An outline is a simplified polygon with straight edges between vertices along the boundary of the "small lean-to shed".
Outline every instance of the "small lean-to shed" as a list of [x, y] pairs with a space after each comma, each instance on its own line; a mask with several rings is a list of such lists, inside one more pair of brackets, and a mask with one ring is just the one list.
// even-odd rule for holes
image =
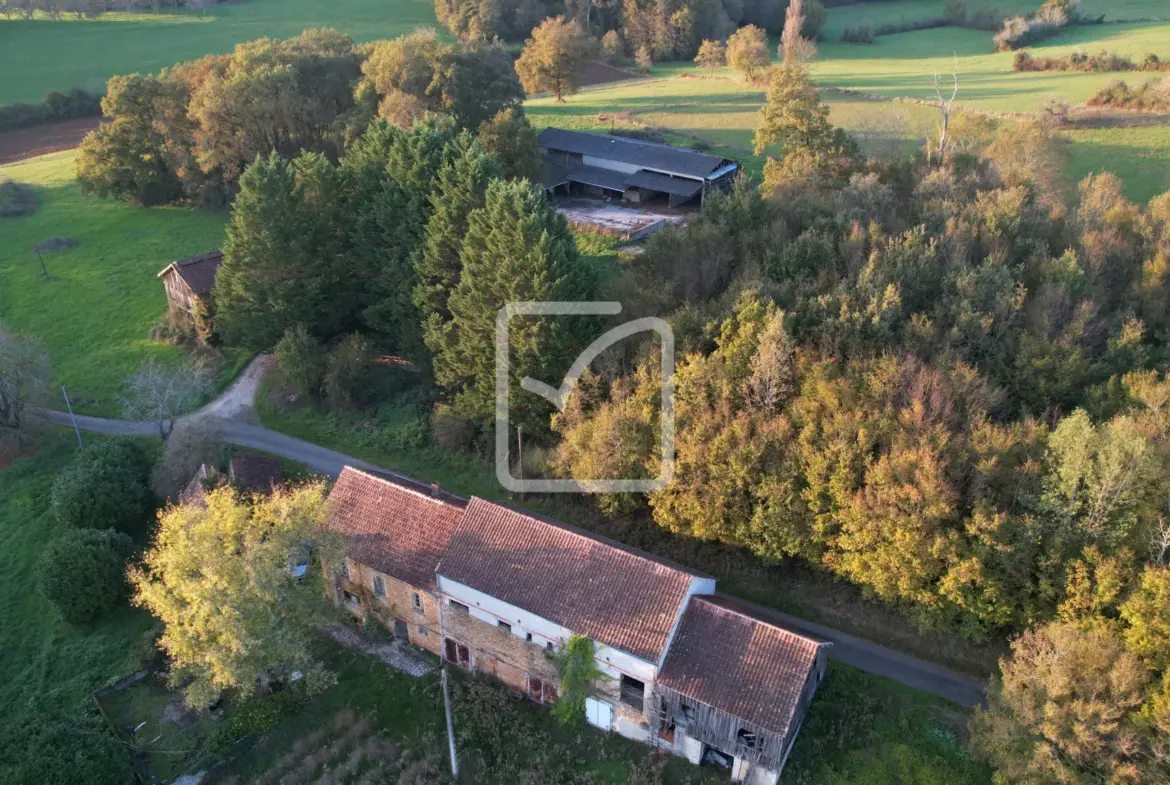
[[[170, 308], [186, 314], [194, 319], [197, 298], [210, 298], [215, 282], [217, 272], [223, 261], [223, 255], [221, 249], [175, 261], [158, 273], [158, 277], [162, 279]], [[214, 312], [214, 307], [207, 307], [205, 313]], [[211, 306], [211, 302], [204, 305]]]

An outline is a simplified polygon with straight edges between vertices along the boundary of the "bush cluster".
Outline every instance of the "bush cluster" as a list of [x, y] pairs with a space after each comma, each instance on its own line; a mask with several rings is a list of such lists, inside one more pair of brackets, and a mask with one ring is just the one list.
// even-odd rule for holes
[[141, 448], [129, 439], [113, 438], [91, 441], [79, 452], [73, 461], [58, 477], [52, 488], [52, 504], [57, 517], [63, 524], [81, 529], [112, 529], [136, 536], [143, 531], [153, 509], [153, 501], [149, 487], [150, 462]]
[[38, 565], [38, 587], [43, 596], [54, 606], [66, 621], [76, 624], [89, 622], [107, 615], [127, 596], [127, 584], [125, 576], [126, 563], [135, 548], [132, 541], [127, 535], [111, 530], [82, 529], [69, 532], [49, 544], [43, 552]]
[[1102, 51], [1098, 53], [1075, 52], [1065, 57], [1036, 57], [1026, 50], [1016, 51], [1013, 61], [1013, 70], [1020, 72], [1037, 72], [1050, 71], [1073, 72], [1158, 72], [1170, 70], [1170, 62], [1164, 62], [1155, 53], [1148, 53], [1139, 64], [1124, 55]]
[[78, 88], [74, 88], [65, 93], [54, 91], [49, 92], [40, 104], [16, 103], [0, 106], [0, 131], [16, 130], [71, 119], [98, 115], [101, 111], [100, 96], [92, 95]]
[[1069, 25], [1099, 23], [1103, 21], [1103, 15], [1095, 19], [1086, 18], [1076, 10], [1076, 0], [1046, 0], [1035, 14], [1027, 16], [1013, 16], [1004, 21], [1002, 30], [994, 37], [996, 51], [1012, 51], [1051, 38]]
[[1146, 111], [1170, 111], [1170, 77], [1164, 77], [1159, 80], [1150, 80], [1133, 89], [1124, 81], [1114, 80], [1087, 101], [1089, 106], [1107, 106], [1117, 108]]
[[29, 185], [5, 179], [0, 178], [0, 218], [15, 217], [32, 214], [36, 211], [38, 204], [35, 194]]

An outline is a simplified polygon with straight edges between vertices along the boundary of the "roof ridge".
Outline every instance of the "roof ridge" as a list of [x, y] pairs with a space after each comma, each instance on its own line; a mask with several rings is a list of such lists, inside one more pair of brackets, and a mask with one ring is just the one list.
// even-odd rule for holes
[[[386, 476], [363, 470], [348, 464], [343, 467], [342, 476], [348, 471], [358, 475], [384, 484], [415, 496], [427, 501], [446, 506], [458, 506], [451, 503], [450, 498], [466, 501], [464, 498], [446, 491], [439, 491], [448, 498], [429, 493], [422, 488], [426, 487], [422, 483], [418, 483], [421, 487], [411, 487], [406, 480], [399, 481]], [[417, 482], [410, 479], [411, 484]]]
[[823, 645], [831, 645], [831, 641], [820, 641], [807, 635], [797, 632], [776, 622], [766, 619], [733, 607], [729, 607], [718, 602], [719, 595], [704, 595], [694, 594], [691, 599], [701, 603], [715, 610], [723, 611], [751, 621], [760, 623], [803, 642], [809, 643], [818, 648]]
[[589, 541], [608, 546], [625, 554], [651, 562], [659, 566], [678, 572], [701, 578], [714, 578], [709, 575], [626, 544], [619, 541], [533, 511], [500, 502], [496, 502], [472, 495], [471, 502], [476, 500], [505, 509], [513, 513], [526, 517]]

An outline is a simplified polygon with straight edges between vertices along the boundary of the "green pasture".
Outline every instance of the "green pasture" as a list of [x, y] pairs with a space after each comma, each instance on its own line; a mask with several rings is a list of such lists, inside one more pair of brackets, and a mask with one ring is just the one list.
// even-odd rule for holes
[[[172, 362], [182, 357], [179, 348], [151, 340], [150, 330], [166, 309], [166, 297], [156, 274], [172, 260], [216, 248], [223, 244], [224, 216], [176, 207], [136, 208], [117, 201], [82, 195], [74, 176], [74, 152], [63, 152], [0, 167], [0, 176], [33, 185], [40, 208], [30, 216], [0, 219], [0, 319], [11, 329], [41, 336], [51, 355], [55, 384], [67, 384], [77, 410], [90, 414], [115, 415], [121, 411], [115, 397], [122, 391], [123, 379], [149, 357]], [[34, 245], [57, 235], [78, 241], [76, 247], [42, 256], [50, 277], [45, 281]], [[247, 358], [243, 353], [229, 352], [220, 383], [226, 382]]]
[[[1053, 72], [1019, 73], [1012, 71], [1013, 53], [992, 53], [989, 32], [948, 27], [879, 37], [870, 45], [823, 42], [812, 68], [814, 78], [824, 86], [846, 88], [887, 96], [932, 99], [936, 96], [930, 79], [935, 70], [948, 79], [957, 61], [961, 87], [955, 105], [1005, 112], [1034, 112], [1050, 95], [1059, 94], [1074, 105], [1082, 104], [1118, 75], [1105, 73], [1071, 73]], [[1170, 56], [1170, 23], [1139, 25], [1120, 24], [1072, 27], [1068, 32], [1031, 49], [1036, 56], [1061, 56], [1076, 51], [1109, 51], [1137, 58], [1152, 52], [1164, 59]]]
[[394, 37], [419, 27], [437, 25], [431, 0], [334, 0], [326, 4], [309, 0], [245, 0], [208, 6], [205, 15], [189, 11], [155, 14], [149, 11], [106, 14], [94, 20], [36, 18], [31, 21], [0, 18], [0, 51], [3, 55], [5, 77], [0, 80], [0, 104], [41, 100], [48, 90], [66, 90], [74, 86], [100, 91], [109, 76], [135, 72], [149, 72], [208, 54], [229, 52], [237, 44], [262, 37], [287, 38], [311, 28], [330, 27], [351, 34], [358, 42]]
[[[900, 0], [896, 2], [865, 2], [830, 8], [824, 34], [826, 41], [839, 41], [842, 30], [867, 24], [875, 28], [888, 24], [896, 24], [943, 17], [947, 0]], [[1082, 0], [1080, 7], [1086, 17], [1104, 16], [1106, 20], [1147, 19], [1170, 19], [1170, 10], [1162, 0]], [[1036, 10], [1043, 0], [966, 0], [967, 8], [972, 11], [983, 8], [990, 8], [1006, 14], [1027, 14]]]
[[[726, 69], [718, 69], [715, 76], [676, 64], [654, 69], [659, 78], [586, 89], [558, 104], [549, 96], [529, 100], [525, 108], [534, 124], [597, 131], [647, 126], [666, 131], [667, 140], [675, 143], [700, 142], [712, 145], [718, 152], [742, 160], [749, 171], [758, 174], [763, 161], [752, 154], [754, 131], [764, 96], [764, 87], [746, 85]], [[1075, 182], [1091, 171], [1113, 171], [1124, 181], [1126, 196], [1139, 202], [1170, 189], [1170, 126], [1068, 131], [1065, 135], [1073, 142], [1068, 177]], [[937, 132], [938, 109], [913, 103], [876, 100], [824, 91], [821, 98], [829, 105], [831, 122], [853, 133], [871, 156], [912, 151]], [[1152, 77], [1148, 74], [1131, 74], [1139, 82]]]

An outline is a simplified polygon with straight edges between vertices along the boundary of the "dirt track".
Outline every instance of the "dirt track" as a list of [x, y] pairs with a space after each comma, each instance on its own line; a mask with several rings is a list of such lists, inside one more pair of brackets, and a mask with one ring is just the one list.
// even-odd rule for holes
[[53, 152], [75, 148], [89, 131], [98, 127], [101, 118], [96, 116], [68, 121], [60, 123], [0, 133], [0, 164], [5, 164]]

